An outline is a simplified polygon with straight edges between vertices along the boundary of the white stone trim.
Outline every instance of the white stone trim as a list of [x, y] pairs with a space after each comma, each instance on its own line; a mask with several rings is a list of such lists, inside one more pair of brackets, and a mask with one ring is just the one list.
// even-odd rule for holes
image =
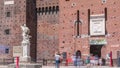
[[4, 5], [10, 5], [14, 4], [14, 1], [13, 0], [11, 1], [4, 1]]

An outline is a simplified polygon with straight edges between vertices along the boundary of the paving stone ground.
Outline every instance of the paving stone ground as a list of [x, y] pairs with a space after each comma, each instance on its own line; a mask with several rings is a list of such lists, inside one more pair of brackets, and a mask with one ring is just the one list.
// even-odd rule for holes
[[[82, 66], [78, 67], [72, 66], [60, 66], [60, 68], [120, 68], [120, 67], [115, 67], [103, 66], [90, 66], [92, 67]], [[42, 68], [55, 68], [55, 66], [42, 66]]]
[[[92, 67], [82, 66], [78, 67], [72, 66], [60, 66], [60, 68], [120, 68], [120, 67], [116, 67], [104, 66], [90, 66]], [[55, 66], [42, 66], [42, 68], [55, 68]], [[6, 65], [0, 65], [0, 68], [10, 68]]]

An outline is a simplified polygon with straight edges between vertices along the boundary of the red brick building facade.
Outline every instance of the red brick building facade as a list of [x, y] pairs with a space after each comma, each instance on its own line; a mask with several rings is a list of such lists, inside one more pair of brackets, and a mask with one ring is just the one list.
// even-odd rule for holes
[[[119, 12], [120, 8], [118, 7], [120, 2], [120, 1], [116, 0], [112, 1], [113, 0], [102, 0], [96, 1], [98, 0], [93, 0], [88, 2], [87, 0], [82, 1], [80, 0], [65, 0], [63, 1], [59, 1], [60, 13], [59, 15], [60, 19], [59, 17], [60, 24], [59, 22], [60, 27], [59, 28], [59, 48], [60, 52], [66, 52], [71, 55], [77, 50], [81, 50], [82, 56], [90, 55], [88, 54], [93, 53], [94, 55], [98, 53], [99, 53], [99, 56], [103, 57], [105, 58], [107, 53], [108, 54], [111, 50], [113, 53], [113, 57], [114, 59], [117, 58], [117, 51], [119, 51], [120, 47], [119, 43], [120, 45], [119, 37], [120, 37], [119, 33], [120, 28], [119, 30], [120, 23], [119, 25], [119, 17], [120, 19]], [[92, 15], [96, 15], [100, 16], [98, 15], [103, 14], [104, 16], [105, 22], [104, 34], [102, 35], [93, 35], [91, 34], [92, 30], [90, 29], [92, 29], [91, 25]], [[80, 13], [79, 12], [80, 21], [81, 21], [79, 25], [79, 37], [75, 37], [77, 36], [77, 30], [76, 26], [75, 21], [77, 21], [77, 13], [78, 9]], [[99, 43], [100, 40], [104, 40], [104, 42]], [[100, 28], [102, 28], [101, 26]], [[104, 46], [101, 46], [102, 45]], [[101, 53], [101, 56], [100, 54]]]
[[[36, 59], [41, 59], [45, 58], [50, 59], [54, 58], [54, 55], [55, 51], [60, 51], [61, 53], [66, 52], [68, 56], [69, 57], [78, 50], [80, 50], [82, 55], [82, 57], [89, 55], [91, 53], [95, 54], [94, 55], [98, 54], [100, 56], [105, 58], [107, 53], [108, 54], [111, 50], [113, 53], [113, 58], [116, 59], [117, 57], [117, 53], [120, 49], [120, 27], [119, 29], [120, 23], [119, 25], [120, 15], [119, 13], [120, 9], [120, 1], [118, 0], [93, 0], [88, 2], [88, 0], [40, 0], [36, 0], [36, 2], [33, 0], [27, 0], [23, 1], [19, 0], [2, 0], [0, 3], [1, 3], [0, 8], [0, 24], [1, 22], [0, 29], [1, 29], [0, 34], [0, 45], [7, 46], [9, 51], [9, 53], [4, 55], [11, 58], [12, 56], [12, 46], [22, 45], [21, 44], [22, 38], [21, 34], [21, 30], [20, 26], [24, 23], [26, 23], [29, 28], [30, 28], [32, 37], [31, 40], [31, 55], [33, 60]], [[97, 23], [94, 21], [97, 20]], [[94, 32], [98, 31], [98, 33]], [[7, 2], [10, 1], [12, 2]]]
[[36, 46], [37, 42], [36, 41], [37, 35], [36, 31], [37, 33], [37, 22], [36, 7], [36, 1], [32, 0], [21, 0], [23, 1], [19, 0], [1, 0], [0, 3], [0, 24], [1, 22], [0, 27], [1, 31], [0, 32], [0, 46], [2, 47], [0, 51], [1, 51], [1, 54], [3, 55], [2, 57], [1, 55], [2, 59], [4, 55], [5, 57], [3, 58], [8, 58], [12, 58], [13, 56], [13, 51], [12, 53], [13, 47], [14, 46], [20, 46], [21, 44], [22, 38], [22, 34], [21, 36], [22, 31], [20, 26], [24, 24], [25, 22], [26, 24], [30, 29], [31, 31], [31, 33], [30, 33], [32, 37], [31, 40], [31, 56], [32, 58], [36, 58]]
[[50, 1], [45, 0], [47, 1], [41, 0], [42, 1], [38, 0], [36, 1], [37, 5], [36, 8], [37, 6], [37, 29], [38, 27], [37, 32], [37, 59], [41, 59], [46, 58], [50, 59], [54, 57], [55, 50], [56, 52], [59, 48], [59, 1], [57, 0], [48, 0]]

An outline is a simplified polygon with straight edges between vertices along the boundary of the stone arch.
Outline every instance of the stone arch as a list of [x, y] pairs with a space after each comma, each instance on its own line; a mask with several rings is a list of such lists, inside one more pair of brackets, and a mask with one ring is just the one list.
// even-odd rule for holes
[[79, 50], [76, 51], [76, 56], [80, 56], [81, 58], [81, 51]]

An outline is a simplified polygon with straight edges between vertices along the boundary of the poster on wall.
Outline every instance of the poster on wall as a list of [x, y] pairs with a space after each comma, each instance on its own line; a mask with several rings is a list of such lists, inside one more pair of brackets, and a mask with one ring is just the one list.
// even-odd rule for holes
[[93, 38], [95, 39], [90, 39], [89, 42], [90, 45], [106, 45], [107, 44], [107, 40], [103, 38], [104, 39], [98, 38], [100, 39], [97, 38]]
[[92, 36], [105, 35], [105, 15], [104, 14], [101, 14], [97, 15], [91, 15], [90, 18], [90, 35]]

